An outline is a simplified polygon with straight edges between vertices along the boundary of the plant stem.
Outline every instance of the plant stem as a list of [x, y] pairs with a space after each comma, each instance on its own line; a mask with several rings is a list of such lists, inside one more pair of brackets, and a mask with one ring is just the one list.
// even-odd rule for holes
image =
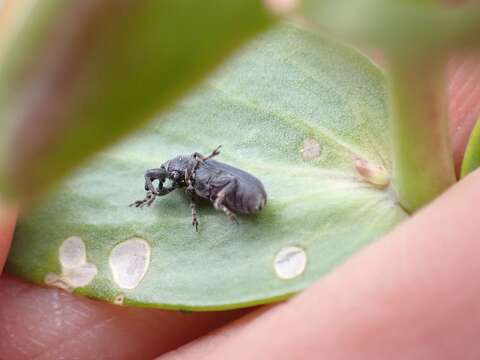
[[448, 136], [448, 125], [446, 83], [446, 57], [431, 53], [422, 55], [416, 54], [402, 55], [395, 53], [387, 57], [390, 81], [391, 114], [394, 160], [394, 181], [400, 203], [408, 211], [413, 212], [435, 198], [456, 181], [453, 159]]

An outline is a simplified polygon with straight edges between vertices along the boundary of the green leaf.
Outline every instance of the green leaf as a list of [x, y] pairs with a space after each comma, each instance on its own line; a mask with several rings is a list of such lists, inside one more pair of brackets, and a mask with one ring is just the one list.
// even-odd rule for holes
[[478, 168], [480, 165], [480, 122], [478, 119], [472, 132], [467, 146], [462, 164], [461, 173], [462, 178]]
[[452, 6], [443, 1], [431, 0], [413, 1], [367, 0], [358, 0], [353, 2], [348, 0], [304, 0], [301, 4], [299, 13], [325, 30], [346, 39], [375, 47], [398, 51], [402, 54], [409, 53], [414, 54], [420, 50], [470, 50], [478, 48], [480, 44], [480, 8], [477, 3], [464, 4], [460, 6]]
[[0, 54], [0, 191], [13, 193], [26, 199], [35, 196], [85, 158], [143, 123], [158, 111], [164, 109], [188, 89], [240, 42], [268, 25], [272, 20], [260, 0], [175, 0], [142, 0], [134, 1], [96, 0], [90, 1], [37, 0], [28, 1], [10, 33], [6, 47]]
[[[80, 236], [86, 247], [86, 262], [96, 265], [97, 273], [82, 259], [80, 272], [94, 278], [87, 285], [76, 287], [75, 292], [87, 296], [131, 305], [198, 310], [235, 308], [282, 299], [305, 288], [343, 262], [351, 255], [384, 234], [407, 215], [398, 205], [388, 177], [391, 170], [385, 77], [381, 71], [356, 51], [293, 26], [282, 26], [257, 39], [193, 95], [179, 104], [170, 112], [119, 146], [100, 154], [90, 163], [72, 176], [39, 207], [22, 220], [18, 227], [8, 265], [8, 272], [41, 284], [45, 282], [72, 289], [82, 281], [72, 281], [71, 265], [61, 268], [59, 261], [59, 250], [66, 239], [70, 238], [61, 253], [68, 255], [81, 248]], [[249, 171], [263, 181], [269, 197], [266, 208], [257, 216], [239, 216], [239, 226], [204, 201], [199, 208], [200, 232], [196, 233], [191, 225], [190, 209], [183, 191], [178, 191], [157, 200], [151, 208], [138, 209], [128, 207], [129, 203], [144, 197], [143, 172], [177, 155], [197, 151], [207, 154], [220, 143], [224, 146], [218, 160]], [[118, 271], [129, 257], [137, 256], [137, 263], [130, 268], [142, 276], [146, 243], [151, 249], [150, 263], [144, 277], [135, 288]], [[127, 241], [124, 256], [118, 244]]]

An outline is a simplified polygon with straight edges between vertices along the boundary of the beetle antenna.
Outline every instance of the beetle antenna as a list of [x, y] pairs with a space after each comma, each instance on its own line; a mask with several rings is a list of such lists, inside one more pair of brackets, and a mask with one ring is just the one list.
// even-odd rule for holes
[[203, 161], [210, 159], [220, 154], [220, 151], [219, 151], [222, 146], [223, 145], [219, 145], [218, 147], [213, 150], [211, 154], [203, 159]]

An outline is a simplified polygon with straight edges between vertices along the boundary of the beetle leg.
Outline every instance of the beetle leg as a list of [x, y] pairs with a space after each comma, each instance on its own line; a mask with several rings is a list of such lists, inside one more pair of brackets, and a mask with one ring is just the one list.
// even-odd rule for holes
[[191, 174], [188, 168], [187, 168], [185, 172], [185, 181], [188, 185], [185, 191], [187, 195], [190, 200], [190, 204], [192, 219], [192, 227], [193, 225], [198, 233], [198, 229], [199, 223], [197, 218], [196, 205], [194, 201], [195, 193], [194, 188], [192, 183], [192, 179], [194, 172], [193, 170]]
[[222, 146], [223, 145], [219, 145], [218, 147], [213, 150], [211, 154], [203, 159], [203, 161], [210, 159], [220, 154], [220, 149]]
[[194, 202], [192, 201], [191, 200], [190, 205], [192, 217], [192, 226], [194, 226], [196, 230], [196, 232], [198, 232], [198, 228], [199, 224], [197, 217], [196, 206]]
[[224, 205], [223, 204], [219, 204], [215, 205], [216, 203], [215, 201], [214, 205], [217, 210], [221, 210], [223, 212], [233, 221], [237, 224], [239, 224], [239, 222], [237, 218], [235, 213], [234, 213]]
[[213, 203], [214, 207], [218, 210], [222, 211], [223, 212], [233, 221], [238, 224], [239, 223], [237, 218], [234, 212], [231, 211], [224, 203], [225, 197], [230, 191], [234, 191], [237, 185], [236, 179], [232, 179], [228, 184], [219, 191]]
[[223, 145], [219, 145], [218, 147], [213, 150], [211, 154], [206, 157], [205, 157], [201, 154], [197, 152], [196, 151], [193, 155], [194, 159], [200, 162], [203, 162], [216, 156], [220, 154], [220, 149], [222, 146]]
[[176, 188], [172, 186], [173, 187], [159, 187], [159, 189], [154, 192], [150, 191], [147, 191], [146, 197], [142, 200], [140, 200], [136, 201], [129, 205], [131, 207], [133, 206], [138, 208], [142, 208], [146, 206], [148, 207], [152, 205], [157, 196], [162, 196], [166, 195], [172, 191], [176, 189]]
[[193, 225], [198, 233], [198, 229], [199, 223], [197, 218], [196, 205], [194, 201], [195, 196], [194, 189], [190, 180], [189, 180], [188, 184], [189, 184], [185, 191], [185, 192], [188, 197], [190, 201], [190, 205], [192, 218], [192, 227]]
[[136, 201], [129, 205], [131, 207], [133, 206], [138, 208], [142, 208], [145, 206], [151, 206], [151, 205], [154, 201], [155, 200], [157, 195], [156, 194], [151, 192], [152, 191], [148, 191], [146, 195], [145, 199]]

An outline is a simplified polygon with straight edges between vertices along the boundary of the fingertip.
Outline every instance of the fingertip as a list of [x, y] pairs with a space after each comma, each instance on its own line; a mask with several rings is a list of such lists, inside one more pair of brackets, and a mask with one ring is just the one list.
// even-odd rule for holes
[[243, 315], [246, 311], [228, 311], [212, 313], [184, 313], [157, 309], [125, 307], [82, 298], [57, 289], [37, 286], [3, 274], [0, 278], [0, 359], [55, 359], [66, 358], [85, 359], [148, 359], [176, 348], [226, 323]]
[[475, 275], [480, 272], [477, 215], [480, 209], [480, 170], [470, 175], [382, 239], [357, 254], [309, 289], [285, 303], [252, 313], [205, 337], [163, 356], [162, 360], [208, 360], [236, 358], [287, 359], [306, 359], [322, 357], [328, 359], [480, 359], [478, 336], [480, 329], [480, 283]]

